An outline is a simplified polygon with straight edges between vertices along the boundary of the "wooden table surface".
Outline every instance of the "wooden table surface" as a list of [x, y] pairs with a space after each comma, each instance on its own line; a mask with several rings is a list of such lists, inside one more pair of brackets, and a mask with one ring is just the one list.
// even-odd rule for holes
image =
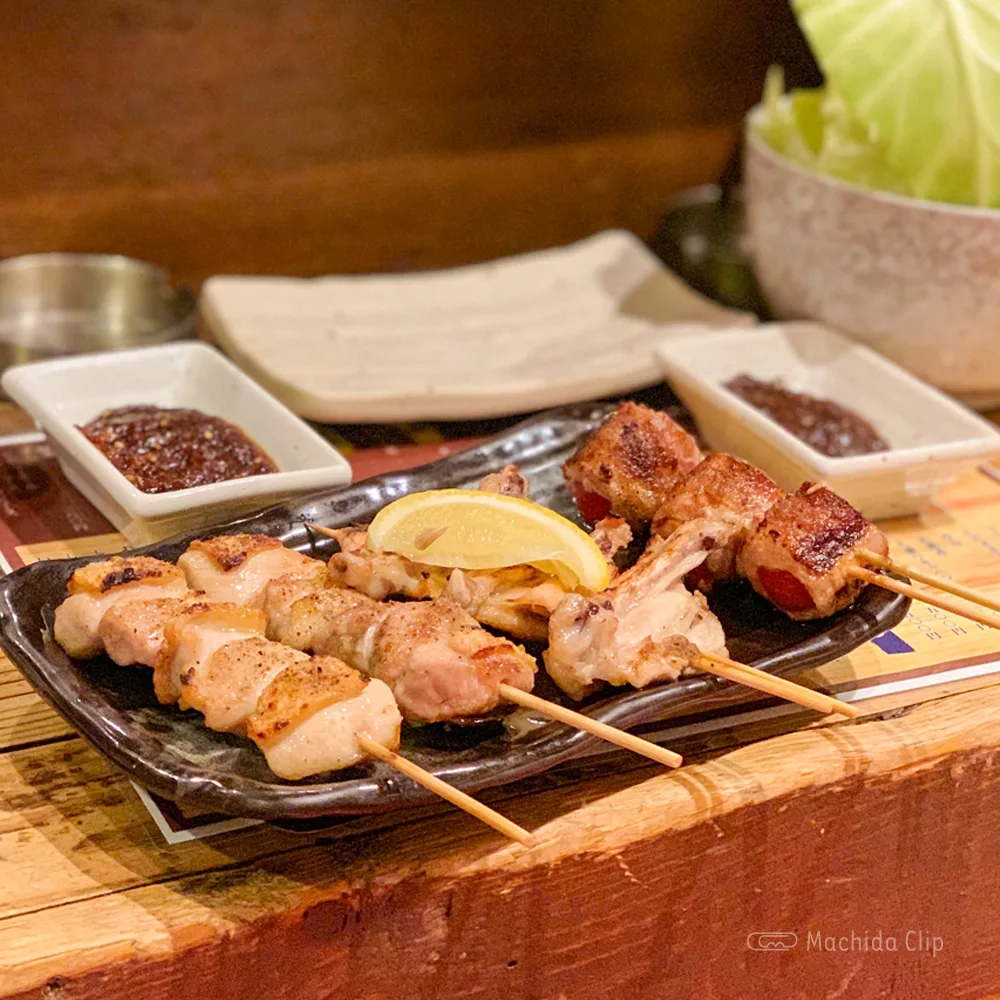
[[[770, 739], [764, 727], [740, 738], [760, 741], [705, 751], [679, 770], [602, 768], [568, 787], [543, 781], [491, 797], [511, 818], [537, 833], [531, 850], [507, 843], [463, 814], [440, 811], [376, 830], [369, 819], [308, 836], [264, 826], [169, 847], [159, 835], [130, 783], [42, 703], [5, 659], [0, 662], [0, 995], [39, 998], [359, 998], [506, 997], [531, 998], [984, 997], [1000, 990], [1000, 867], [1000, 677], [936, 690], [920, 705], [901, 697], [861, 703], [865, 716], [854, 724], [827, 720]], [[794, 933], [798, 942], [787, 950], [755, 951], [747, 942], [756, 931]], [[979, 474], [976, 490], [1000, 490]]]

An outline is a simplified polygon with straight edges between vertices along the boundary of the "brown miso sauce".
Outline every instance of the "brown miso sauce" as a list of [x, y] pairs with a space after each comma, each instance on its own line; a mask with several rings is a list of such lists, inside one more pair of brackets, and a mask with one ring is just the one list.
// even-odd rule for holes
[[777, 382], [762, 381], [746, 374], [740, 374], [724, 384], [725, 388], [749, 404], [767, 415], [786, 430], [821, 454], [831, 457], [850, 457], [888, 451], [891, 447], [870, 423], [857, 414], [833, 401], [791, 391]]
[[134, 405], [104, 411], [88, 423], [78, 428], [137, 489], [148, 494], [168, 492], [279, 471], [277, 466], [266, 452], [238, 427], [224, 420], [193, 409], [162, 408], [151, 405]]

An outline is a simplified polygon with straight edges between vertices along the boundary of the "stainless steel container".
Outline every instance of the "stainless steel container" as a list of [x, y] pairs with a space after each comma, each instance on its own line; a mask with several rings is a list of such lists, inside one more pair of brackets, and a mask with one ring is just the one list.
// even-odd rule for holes
[[193, 336], [196, 322], [196, 296], [186, 288], [174, 288], [164, 268], [122, 256], [94, 254], [46, 253], [9, 258], [0, 262], [0, 371], [14, 364], [69, 354], [103, 351], [151, 345]]

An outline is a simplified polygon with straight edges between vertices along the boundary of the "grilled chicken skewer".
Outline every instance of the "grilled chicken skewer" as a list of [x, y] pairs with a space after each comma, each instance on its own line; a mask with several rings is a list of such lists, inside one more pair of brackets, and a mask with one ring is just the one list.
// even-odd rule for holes
[[835, 699], [729, 659], [722, 627], [700, 592], [689, 593], [682, 581], [702, 565], [718, 537], [731, 538], [732, 522], [702, 518], [684, 523], [666, 539], [654, 537], [641, 559], [601, 593], [588, 598], [575, 594], [568, 595], [550, 619], [550, 644], [544, 655], [549, 676], [571, 697], [581, 698], [601, 683], [642, 687], [692, 671], [711, 673], [817, 711], [855, 717], [858, 711]]
[[[364, 757], [352, 738], [346, 742], [342, 731], [349, 719], [354, 728], [392, 748], [397, 745], [401, 717], [386, 684], [371, 681], [337, 661], [324, 662], [312, 671], [310, 656], [264, 638], [266, 620], [262, 610], [225, 602], [212, 602], [199, 595], [184, 598], [121, 600], [107, 612], [98, 627], [120, 664], [153, 665], [155, 691], [160, 702], [198, 709], [211, 729], [245, 735], [249, 719], [255, 720], [255, 735], [278, 776], [294, 778], [346, 766]], [[83, 569], [86, 580], [104, 571], [99, 563]], [[296, 720], [311, 719], [299, 732]], [[278, 689], [273, 685], [287, 673]]]
[[[689, 582], [706, 591], [715, 583], [745, 575], [755, 589], [791, 617], [802, 619], [825, 617], [851, 604], [865, 584], [875, 584], [1000, 629], [1000, 619], [974, 612], [954, 603], [913, 590], [872, 570], [887, 570], [908, 574], [909, 568], [889, 559], [886, 537], [843, 499], [822, 486], [806, 483], [787, 499], [774, 482], [753, 466], [727, 455], [711, 455], [696, 466], [690, 464], [694, 443], [665, 415], [624, 403], [584, 442], [563, 469], [584, 518], [591, 520], [608, 510], [631, 518], [634, 523], [651, 520], [654, 533], [667, 536], [685, 521], [699, 517], [721, 518], [732, 522], [729, 531], [718, 536], [715, 549]], [[1000, 603], [965, 587], [912, 570], [915, 578], [996, 612]], [[638, 453], [648, 456], [643, 462], [635, 460]]]
[[546, 669], [559, 688], [578, 700], [603, 683], [641, 688], [659, 680], [675, 679], [686, 669], [696, 665], [701, 649], [727, 656], [723, 628], [700, 593], [691, 594], [683, 585], [683, 578], [706, 559], [706, 542], [726, 525], [720, 522], [696, 521], [685, 525], [669, 539], [656, 539], [634, 566], [624, 572], [603, 592], [589, 596], [568, 593], [549, 619], [549, 645], [544, 654]]
[[412, 722], [431, 722], [474, 717], [494, 711], [503, 701], [498, 686], [503, 683], [530, 691], [537, 668], [533, 657], [510, 641], [489, 634], [459, 606], [445, 599], [424, 602], [380, 603], [356, 591], [340, 588], [297, 588], [279, 579], [269, 593], [266, 606], [272, 637], [294, 648], [338, 656], [365, 673], [385, 680], [392, 688], [405, 718]]
[[[390, 689], [381, 681], [366, 677], [333, 657], [312, 657], [263, 638], [265, 618], [261, 610], [229, 603], [208, 601], [200, 594], [187, 597], [119, 600], [101, 617], [99, 636], [117, 663], [154, 666], [155, 687], [160, 700], [201, 711], [209, 728], [246, 735], [261, 749], [273, 773], [290, 781], [348, 767], [368, 757], [378, 758], [517, 842], [530, 845], [532, 838], [526, 830], [396, 754], [402, 719]], [[80, 571], [76, 586], [81, 589], [85, 580], [102, 580], [107, 567]], [[72, 614], [82, 605], [77, 601], [69, 605]], [[111, 572], [122, 572], [117, 562]], [[132, 562], [133, 572], [143, 565]]]
[[[546, 640], [548, 617], [565, 594], [565, 590], [556, 578], [528, 566], [476, 571], [451, 570], [418, 563], [398, 554], [370, 552], [366, 547], [367, 529], [356, 527], [332, 528], [311, 524], [312, 529], [336, 540], [341, 548], [329, 561], [328, 570], [331, 581], [366, 594], [376, 600], [398, 595], [417, 600], [445, 596], [464, 608], [480, 623], [522, 640]], [[623, 519], [608, 516], [595, 526], [592, 536], [616, 573], [613, 560], [617, 552], [629, 544], [632, 536], [629, 526]], [[528, 483], [516, 465], [508, 465], [499, 472], [486, 475], [478, 489], [528, 499]]]
[[333, 653], [365, 672], [387, 681], [408, 721], [438, 721], [482, 715], [511, 700], [671, 767], [679, 766], [681, 759], [678, 754], [530, 694], [536, 668], [535, 661], [520, 647], [487, 633], [461, 608], [446, 599], [422, 602], [381, 604], [357, 592], [341, 588], [314, 590], [281, 579], [272, 584], [266, 607], [275, 636], [293, 647]]

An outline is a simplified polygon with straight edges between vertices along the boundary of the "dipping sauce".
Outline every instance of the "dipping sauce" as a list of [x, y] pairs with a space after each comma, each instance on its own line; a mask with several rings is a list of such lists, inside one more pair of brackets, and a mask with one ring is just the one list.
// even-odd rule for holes
[[150, 405], [135, 405], [104, 411], [89, 423], [78, 428], [139, 491], [150, 494], [167, 492], [278, 471], [271, 457], [238, 427], [224, 420], [193, 409], [162, 408]]
[[725, 388], [752, 406], [766, 414], [786, 430], [821, 454], [832, 457], [856, 456], [891, 450], [889, 443], [881, 437], [872, 425], [854, 412], [832, 401], [789, 390], [777, 382], [766, 382], [742, 373], [725, 384]]

